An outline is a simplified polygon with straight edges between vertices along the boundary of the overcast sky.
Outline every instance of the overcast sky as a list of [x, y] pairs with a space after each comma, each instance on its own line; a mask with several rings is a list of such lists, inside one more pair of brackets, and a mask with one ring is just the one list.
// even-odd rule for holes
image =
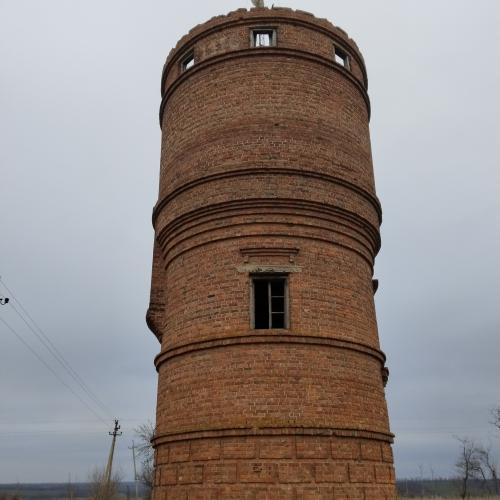
[[[152, 361], [160, 346], [143, 321], [148, 302], [153, 234], [150, 220], [157, 193], [160, 147], [158, 115], [161, 68], [170, 49], [193, 25], [251, 3], [245, 0], [179, 2], [152, 0], [0, 0], [0, 276], [33, 318], [96, 395], [110, 408], [107, 415], [92, 402], [88, 403], [109, 425], [100, 420], [0, 321], [0, 482], [32, 482], [86, 480], [93, 466], [104, 464], [108, 453], [110, 417], [119, 415], [124, 433], [118, 440], [116, 464], [126, 478], [132, 479], [130, 449], [134, 426], [154, 418], [157, 380]], [[500, 404], [499, 331], [500, 278], [499, 187], [500, 3], [495, 0], [391, 0], [307, 1], [291, 0], [274, 4], [311, 11], [345, 29], [357, 41], [367, 61], [372, 109], [371, 133], [377, 189], [383, 205], [382, 248], [375, 270], [381, 285], [376, 297], [381, 342], [391, 373], [387, 393], [398, 477], [418, 476], [422, 465], [425, 475], [451, 475], [458, 448], [453, 435], [468, 436], [491, 442], [500, 456], [500, 441], [489, 424], [489, 408]], [[82, 399], [85, 395], [48, 355], [11, 306], [0, 306], [0, 318], [7, 322]]]

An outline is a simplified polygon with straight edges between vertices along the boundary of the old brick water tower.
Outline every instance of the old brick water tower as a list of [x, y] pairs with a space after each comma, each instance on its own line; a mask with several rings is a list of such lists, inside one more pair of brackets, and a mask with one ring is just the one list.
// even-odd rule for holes
[[159, 379], [157, 410], [155, 499], [383, 499], [395, 499], [392, 451], [384, 387], [387, 376], [384, 353], [380, 352], [374, 304], [373, 264], [380, 245], [381, 208], [375, 192], [368, 123], [370, 112], [365, 66], [358, 48], [344, 31], [305, 12], [281, 8], [255, 8], [217, 17], [191, 30], [170, 53], [163, 71], [161, 111], [162, 143], [159, 200], [154, 210], [155, 241], [151, 299], [147, 320], [162, 345], [156, 361]]

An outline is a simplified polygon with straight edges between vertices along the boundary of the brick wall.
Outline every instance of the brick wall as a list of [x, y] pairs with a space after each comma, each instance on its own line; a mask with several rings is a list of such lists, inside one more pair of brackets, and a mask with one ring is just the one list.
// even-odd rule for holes
[[[159, 374], [157, 416], [155, 499], [229, 498], [274, 499], [338, 498], [395, 499], [390, 432], [384, 390], [385, 355], [380, 351], [373, 296], [373, 263], [380, 246], [381, 207], [375, 193], [368, 123], [370, 112], [364, 61], [355, 43], [342, 30], [305, 12], [277, 9], [241, 9], [191, 29], [170, 54], [163, 72], [161, 109], [162, 143], [159, 200], [154, 210], [155, 244], [148, 324], [161, 342], [161, 351], [155, 361]], [[288, 328], [257, 330], [252, 327], [251, 279], [255, 272], [279, 272], [288, 277]], [[250, 48], [250, 29], [264, 26], [276, 29], [276, 47]], [[349, 69], [333, 62], [335, 46], [349, 55]], [[182, 72], [181, 61], [193, 52], [195, 66]]]

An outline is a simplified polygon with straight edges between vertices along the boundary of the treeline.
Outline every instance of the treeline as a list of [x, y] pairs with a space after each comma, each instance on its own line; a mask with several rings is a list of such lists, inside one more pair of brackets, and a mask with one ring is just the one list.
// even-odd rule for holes
[[[396, 481], [398, 493], [402, 498], [412, 498], [431, 497], [436, 496], [446, 498], [456, 498], [462, 496], [462, 481], [460, 478], [450, 479], [439, 478], [437, 479], [402, 479]], [[468, 495], [479, 497], [483, 496], [487, 497], [500, 491], [500, 481], [476, 479], [471, 479], [468, 484]]]
[[[71, 498], [75, 500], [86, 499], [91, 497], [93, 487], [92, 483], [74, 483], [70, 484], [58, 483], [45, 483], [41, 484], [20, 484], [0, 485], [0, 500], [61, 500]], [[122, 498], [135, 498], [135, 483], [129, 482], [122, 482], [117, 485], [118, 491]], [[139, 494], [143, 497], [147, 496], [148, 490], [142, 486], [139, 486]]]

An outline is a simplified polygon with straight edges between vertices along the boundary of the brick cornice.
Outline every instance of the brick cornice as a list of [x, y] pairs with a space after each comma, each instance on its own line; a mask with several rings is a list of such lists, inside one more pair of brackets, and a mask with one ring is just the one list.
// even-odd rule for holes
[[271, 213], [278, 213], [282, 215], [305, 216], [313, 213], [316, 219], [336, 223], [349, 228], [373, 241], [373, 253], [376, 254], [380, 248], [380, 236], [377, 228], [365, 219], [354, 213], [340, 208], [322, 203], [296, 199], [254, 198], [242, 200], [232, 200], [202, 207], [180, 215], [161, 228], [156, 228], [156, 239], [160, 245], [165, 246], [165, 241], [180, 228], [187, 225], [191, 228], [213, 221], [235, 216], [254, 215], [263, 215], [260, 211], [265, 208], [279, 210]]
[[373, 259], [371, 259], [355, 248], [342, 244], [338, 242], [332, 243], [332, 241], [326, 238], [298, 235], [291, 236], [288, 232], [277, 232], [273, 233], [269, 232], [265, 232], [257, 234], [222, 237], [199, 243], [179, 252], [174, 256], [166, 261], [164, 269], [167, 270], [172, 262], [186, 253], [212, 243], [250, 238], [260, 237], [265, 238], [272, 238], [276, 237], [283, 238], [288, 238], [295, 241], [300, 240], [316, 241], [324, 243], [333, 244], [357, 255], [366, 263], [372, 275], [374, 270], [374, 264]]
[[293, 335], [279, 334], [276, 330], [272, 330], [270, 334], [265, 335], [249, 334], [233, 337], [221, 338], [198, 342], [194, 342], [166, 350], [157, 355], [154, 361], [157, 370], [164, 363], [176, 357], [209, 349], [222, 348], [232, 346], [241, 346], [259, 344], [289, 344], [328, 347], [339, 349], [345, 349], [353, 351], [373, 357], [379, 361], [384, 366], [386, 358], [383, 352], [370, 346], [355, 342], [341, 339], [303, 335]]
[[274, 48], [258, 49], [246, 49], [220, 54], [204, 60], [198, 63], [188, 71], [182, 73], [169, 87], [163, 95], [160, 107], [159, 116], [160, 128], [162, 128], [163, 118], [163, 114], [168, 101], [179, 85], [188, 79], [197, 72], [201, 71], [221, 62], [241, 58], [250, 58], [255, 57], [260, 58], [273, 57], [277, 58], [282, 57], [286, 59], [294, 58], [317, 63], [339, 72], [345, 76], [359, 90], [366, 105], [368, 121], [370, 119], [371, 111], [370, 100], [367, 91], [360, 81], [347, 69], [328, 58], [305, 51], [297, 49], [284, 48], [272, 47]]
[[[244, 17], [231, 18], [232, 12], [227, 16], [221, 16], [224, 20], [211, 25], [211, 21], [197, 26], [180, 40], [168, 56], [163, 68], [161, 82], [161, 91], [163, 96], [165, 81], [168, 74], [177, 60], [177, 56], [186, 52], [197, 42], [208, 36], [233, 26], [264, 24], [290, 24], [299, 26], [319, 32], [331, 38], [332, 42], [343, 48], [356, 60], [360, 67], [363, 75], [363, 83], [368, 89], [368, 79], [364, 60], [357, 45], [344, 31], [325, 20], [318, 19], [308, 13], [307, 19], [301, 16], [304, 12], [295, 12], [290, 9], [273, 9], [264, 9], [265, 15], [257, 14], [255, 9], [249, 12], [245, 10]], [[285, 10], [287, 15], [279, 14], [280, 10]]]
[[276, 427], [254, 428], [248, 427], [232, 428], [209, 430], [199, 430], [187, 431], [176, 433], [167, 433], [157, 434], [152, 441], [155, 447], [161, 444], [182, 441], [188, 441], [197, 439], [239, 437], [280, 436], [308, 436], [331, 437], [347, 437], [376, 440], [389, 443], [393, 443], [394, 439], [394, 434], [362, 429], [337, 428], [329, 427], [312, 427]]
[[[169, 242], [163, 242], [163, 238], [167, 236], [165, 232], [160, 233], [160, 237], [165, 267], [166, 270], [170, 264], [174, 259], [191, 250], [207, 244], [234, 239], [261, 237], [274, 237], [278, 236], [291, 238], [321, 241], [335, 245], [354, 252], [366, 261], [370, 268], [373, 269], [373, 261], [377, 252], [379, 247], [372, 248], [360, 239], [342, 231], [336, 230], [316, 224], [306, 224], [294, 223], [295, 228], [317, 229], [321, 231], [325, 231], [340, 235], [353, 241], [362, 249], [366, 250], [366, 254], [359, 249], [349, 245], [344, 244], [326, 237], [322, 238], [302, 234], [296, 231], [292, 236], [288, 231], [284, 232], [270, 230], [273, 227], [284, 223], [271, 222], [266, 223], [267, 231], [262, 231], [258, 234], [250, 233], [236, 237], [218, 236], [210, 239], [193, 245], [170, 257], [168, 255], [178, 245], [201, 235], [214, 233], [214, 229], [209, 229], [201, 230], [175, 242], [175, 237], [171, 237]], [[247, 221], [248, 222], [228, 223], [217, 229], [222, 230], [235, 229], [253, 225], [253, 222]], [[240, 218], [244, 214], [239, 214]], [[318, 216], [314, 219], [320, 219]], [[170, 246], [173, 239], [174, 241]]]
[[380, 202], [377, 196], [351, 182], [339, 177], [304, 169], [280, 167], [252, 167], [254, 168], [235, 169], [201, 177], [177, 187], [167, 195], [157, 202], [153, 209], [152, 222], [154, 227], [160, 211], [175, 197], [184, 192], [200, 185], [220, 180], [236, 177], [259, 175], [282, 175], [307, 177], [321, 180], [344, 187], [352, 191], [366, 199], [373, 207], [377, 214], [380, 225], [382, 222], [382, 211]]

